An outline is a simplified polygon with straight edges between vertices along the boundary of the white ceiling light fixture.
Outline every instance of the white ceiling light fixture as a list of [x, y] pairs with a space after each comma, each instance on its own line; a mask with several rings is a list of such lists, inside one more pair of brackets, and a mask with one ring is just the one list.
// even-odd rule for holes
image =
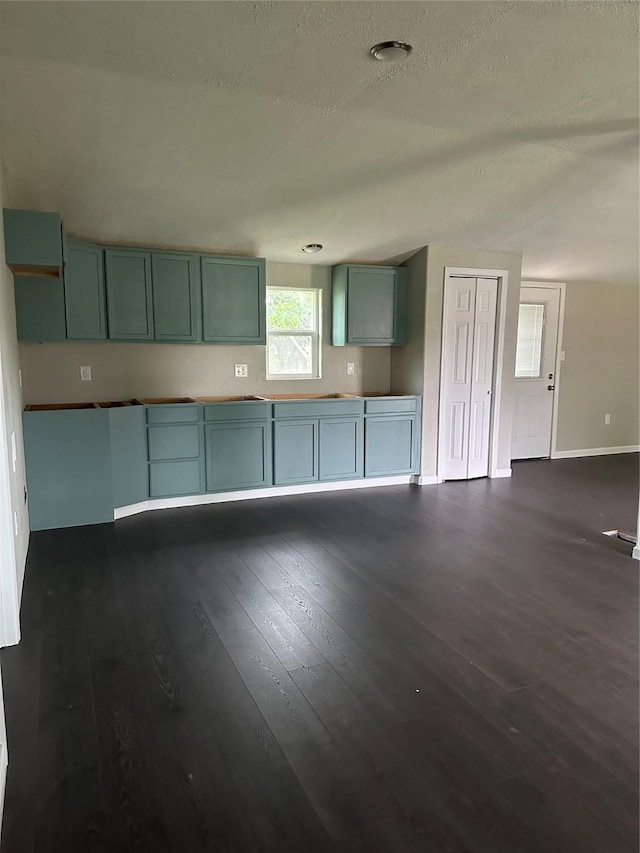
[[386, 62], [394, 62], [403, 60], [407, 58], [413, 49], [410, 44], [394, 40], [390, 41], [381, 42], [375, 45], [369, 50], [372, 57], [379, 61]]
[[306, 253], [315, 253], [319, 252], [323, 249], [323, 245], [318, 243], [311, 243], [303, 246], [302, 251]]

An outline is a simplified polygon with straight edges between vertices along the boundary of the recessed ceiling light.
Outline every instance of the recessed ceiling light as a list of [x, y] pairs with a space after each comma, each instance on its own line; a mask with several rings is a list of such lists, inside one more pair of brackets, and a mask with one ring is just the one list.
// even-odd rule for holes
[[323, 249], [323, 245], [318, 243], [311, 243], [303, 246], [302, 251], [306, 253], [317, 253]]
[[413, 49], [411, 45], [407, 43], [396, 41], [386, 41], [374, 45], [370, 50], [370, 54], [377, 60], [385, 62], [394, 62], [406, 59]]

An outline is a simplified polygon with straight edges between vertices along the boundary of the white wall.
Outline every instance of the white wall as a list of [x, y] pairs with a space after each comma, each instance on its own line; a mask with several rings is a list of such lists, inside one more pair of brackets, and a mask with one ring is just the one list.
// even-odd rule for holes
[[[260, 346], [224, 346], [156, 344], [94, 343], [20, 344], [25, 403], [72, 402], [127, 399], [131, 397], [221, 395], [267, 393], [306, 393], [388, 391], [390, 386], [390, 350], [386, 347], [330, 347], [330, 267], [304, 264], [288, 264], [267, 262], [267, 285], [317, 287], [323, 289], [323, 327], [322, 378], [318, 380], [286, 381], [266, 381], [265, 348]], [[248, 379], [235, 379], [234, 363], [248, 363]], [[92, 382], [79, 382], [79, 365], [91, 365]], [[356, 375], [347, 377], [346, 362], [356, 362]]]
[[[557, 452], [605, 448], [637, 446], [640, 442], [640, 295], [638, 287], [619, 284], [575, 281], [567, 283], [562, 346], [565, 352], [565, 361], [561, 364], [558, 410]], [[607, 426], [604, 421], [607, 413], [611, 414], [611, 423]]]

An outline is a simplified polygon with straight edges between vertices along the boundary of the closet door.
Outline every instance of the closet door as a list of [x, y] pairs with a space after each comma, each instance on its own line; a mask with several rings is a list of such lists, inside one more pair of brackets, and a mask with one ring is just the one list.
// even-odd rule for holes
[[444, 479], [464, 479], [468, 478], [469, 435], [476, 286], [476, 278], [450, 278], [445, 284], [443, 323], [443, 337], [441, 383], [439, 455], [438, 475]]
[[478, 278], [476, 282], [475, 315], [470, 409], [469, 438], [468, 478], [488, 476], [490, 439], [492, 390], [497, 297], [497, 280]]
[[444, 299], [438, 472], [442, 479], [464, 479], [488, 475], [491, 419], [491, 402], [497, 297], [497, 279], [453, 277], [446, 281]]

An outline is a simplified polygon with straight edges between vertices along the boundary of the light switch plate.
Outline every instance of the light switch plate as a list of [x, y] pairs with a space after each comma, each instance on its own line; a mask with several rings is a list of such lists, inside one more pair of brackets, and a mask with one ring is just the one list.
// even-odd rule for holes
[[235, 364], [235, 378], [244, 378], [248, 377], [248, 364]]
[[347, 363], [347, 375], [351, 376], [355, 375], [355, 363]]
[[91, 366], [80, 366], [80, 377], [81, 381], [92, 381]]

